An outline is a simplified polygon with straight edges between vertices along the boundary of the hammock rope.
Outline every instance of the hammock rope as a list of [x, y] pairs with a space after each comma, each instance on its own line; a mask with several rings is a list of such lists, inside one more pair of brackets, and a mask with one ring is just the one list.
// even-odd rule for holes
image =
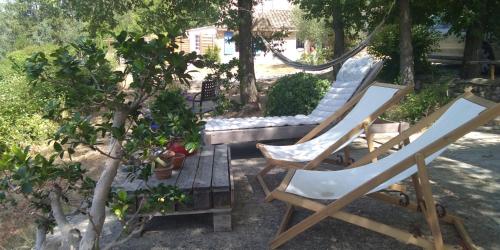
[[258, 36], [261, 38], [267, 49], [271, 51], [275, 57], [276, 57], [280, 60], [285, 64], [294, 68], [307, 71], [321, 71], [332, 67], [343, 62], [352, 57], [361, 51], [369, 45], [376, 33], [378, 33], [382, 27], [385, 23], [395, 4], [395, 1], [394, 1], [386, 14], [383, 18], [381, 22], [377, 25], [369, 35], [355, 47], [349, 51], [334, 59], [323, 64], [316, 65], [306, 64], [296, 61], [292, 60], [288, 58], [280, 52], [275, 49], [272, 44], [268, 42], [265, 38], [260, 35]]

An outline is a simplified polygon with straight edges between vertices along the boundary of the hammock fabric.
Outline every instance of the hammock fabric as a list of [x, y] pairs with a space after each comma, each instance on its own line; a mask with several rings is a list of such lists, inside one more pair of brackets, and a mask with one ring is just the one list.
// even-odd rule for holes
[[280, 60], [287, 65], [297, 69], [308, 71], [321, 71], [332, 67], [345, 61], [358, 53], [364, 49], [371, 41], [376, 33], [381, 29], [392, 10], [395, 2], [393, 2], [389, 10], [381, 21], [367, 37], [366, 39], [359, 43], [356, 47], [351, 50], [332, 60], [326, 63], [317, 65], [304, 64], [290, 59], [285, 56], [280, 52], [273, 48], [273, 46], [265, 39], [260, 35], [259, 36], [262, 40], [267, 48]]

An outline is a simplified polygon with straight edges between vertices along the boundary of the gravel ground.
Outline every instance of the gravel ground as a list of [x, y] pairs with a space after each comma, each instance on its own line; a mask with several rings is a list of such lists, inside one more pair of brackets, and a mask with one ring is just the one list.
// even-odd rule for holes
[[[254, 178], [259, 169], [263, 168], [265, 162], [253, 144], [240, 144], [232, 146], [233, 158], [232, 165], [234, 174], [236, 199], [232, 215], [233, 219], [233, 232], [212, 232], [211, 217], [205, 215], [166, 217], [157, 217], [147, 226], [148, 230], [142, 237], [134, 238], [124, 245], [115, 249], [268, 249], [268, 243], [274, 236], [284, 212], [284, 203], [277, 201], [267, 203], [263, 201], [264, 193]], [[480, 130], [469, 134], [451, 146], [443, 155], [433, 162], [429, 170], [435, 197], [438, 202], [464, 219], [465, 225], [475, 243], [483, 249], [500, 249], [500, 166], [500, 138], [499, 131]], [[326, 219], [284, 245], [281, 249], [418, 249], [415, 247], [401, 243], [393, 239], [338, 220]], [[361, 198], [348, 207], [347, 211], [408, 230], [419, 230], [427, 234], [428, 228], [422, 215], [411, 214], [400, 208], [367, 198]], [[446, 242], [460, 247], [460, 241], [454, 229], [446, 224], [441, 225]], [[285, 173], [279, 170], [267, 175], [267, 180], [273, 184], [279, 184]], [[358, 158], [366, 152], [365, 143], [360, 140], [355, 142], [353, 155]], [[311, 213], [299, 209], [294, 216], [292, 223], [296, 223]], [[409, 185], [409, 194], [414, 192]]]

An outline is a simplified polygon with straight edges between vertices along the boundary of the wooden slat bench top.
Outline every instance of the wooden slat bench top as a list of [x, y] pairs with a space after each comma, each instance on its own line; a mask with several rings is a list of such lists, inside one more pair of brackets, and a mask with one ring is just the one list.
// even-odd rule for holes
[[231, 184], [230, 163], [227, 144], [219, 145], [206, 145], [196, 153], [190, 156], [186, 157], [183, 166], [180, 170], [174, 170], [171, 178], [164, 180], [158, 180], [153, 174], [149, 179], [147, 185], [153, 187], [161, 184], [175, 186], [192, 198], [189, 203], [175, 210], [195, 210], [226, 207], [231, 207], [231, 190], [233, 189]]
[[[234, 186], [233, 188], [231, 169], [230, 150], [227, 144], [220, 145], [207, 145], [202, 148], [196, 153], [188, 157], [184, 160], [183, 167], [179, 170], [173, 170], [172, 177], [164, 180], [158, 180], [154, 174], [148, 179], [147, 186], [152, 187], [162, 184], [175, 186], [185, 193], [189, 197], [187, 202], [180, 206], [176, 206], [174, 211], [169, 215], [186, 214], [212, 213], [214, 216], [214, 231], [225, 231], [230, 230], [231, 225], [230, 212], [232, 207]], [[125, 180], [114, 187], [122, 188], [128, 191], [132, 191], [145, 187], [147, 184], [140, 180], [135, 180], [132, 182]]]

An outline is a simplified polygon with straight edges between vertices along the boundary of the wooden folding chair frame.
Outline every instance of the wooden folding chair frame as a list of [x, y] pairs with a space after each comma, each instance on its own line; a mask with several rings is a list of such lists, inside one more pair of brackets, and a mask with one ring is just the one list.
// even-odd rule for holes
[[[444, 244], [438, 219], [454, 225], [467, 248], [472, 249], [477, 249], [466, 231], [462, 221], [459, 217], [448, 213], [439, 219], [437, 214], [425, 163], [425, 158], [452, 143], [477, 127], [500, 115], [500, 105], [473, 95], [469, 92], [461, 96], [461, 97], [487, 108], [478, 115], [478, 116], [440, 138], [413, 155], [401, 161], [392, 167], [359, 186], [347, 194], [327, 205], [309, 199], [285, 192], [286, 188], [290, 182], [295, 172], [294, 168], [290, 170], [281, 184], [265, 198], [267, 202], [276, 199], [287, 202], [287, 209], [277, 235], [270, 244], [273, 249], [278, 247], [294, 237], [327, 217], [331, 217], [345, 221], [394, 238], [402, 242], [416, 245], [425, 248], [445, 249], [452, 247]], [[412, 177], [412, 181], [415, 187], [417, 204], [411, 203], [405, 207], [412, 211], [418, 211], [423, 213], [429, 226], [433, 237], [430, 239], [414, 235], [406, 231], [363, 217], [341, 211], [344, 207], [393, 177], [416, 164], [419, 170]], [[451, 106], [452, 102], [426, 118], [422, 119], [418, 124], [400, 134], [354, 163], [349, 167], [358, 167], [369, 163], [373, 159], [385, 153], [391, 148], [407, 140], [410, 136], [423, 130], [435, 121]], [[292, 214], [295, 205], [315, 212], [305, 219], [288, 229], [287, 226]], [[368, 196], [393, 204], [398, 204], [398, 199], [381, 193], [373, 193]]]
[[[355, 126], [344, 136], [325, 150], [319, 156], [305, 164], [296, 162], [273, 159], [272, 157], [263, 146], [265, 145], [259, 143], [256, 145], [261, 151], [267, 162], [266, 167], [258, 173], [256, 177], [266, 194], [269, 194], [269, 188], [262, 176], [266, 174], [272, 169], [277, 166], [286, 168], [299, 169], [313, 169], [320, 165], [324, 161], [334, 152], [348, 141], [353, 136], [364, 130], [369, 145], [372, 145], [370, 133], [369, 126], [383, 113], [390, 107], [397, 103], [413, 89], [413, 85], [397, 85], [377, 82], [370, 85], [389, 88], [393, 88], [399, 90], [391, 97], [392, 98], [360, 123]], [[370, 86], [357, 94], [336, 112], [327, 118], [302, 138], [295, 144], [303, 143], [312, 139], [318, 136], [324, 131], [328, 129], [340, 119], [346, 115], [359, 101], [363, 96]], [[348, 155], [346, 158], [349, 159]]]

